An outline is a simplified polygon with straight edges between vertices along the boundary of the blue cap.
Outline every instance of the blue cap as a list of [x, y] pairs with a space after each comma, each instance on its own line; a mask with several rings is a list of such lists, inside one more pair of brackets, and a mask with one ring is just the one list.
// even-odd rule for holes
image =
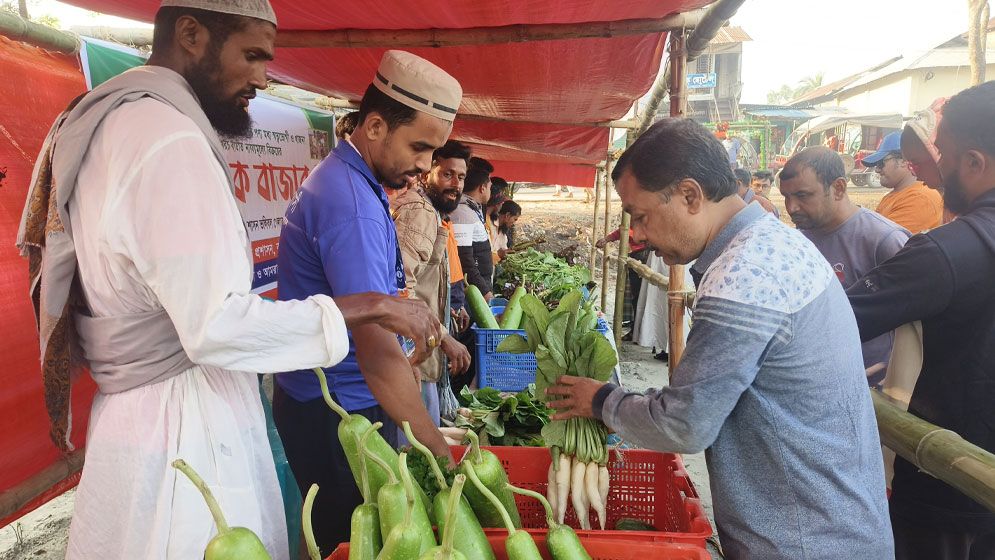
[[901, 131], [891, 133], [884, 137], [876, 152], [863, 158], [861, 162], [865, 167], [874, 167], [887, 156], [894, 152], [901, 152]]

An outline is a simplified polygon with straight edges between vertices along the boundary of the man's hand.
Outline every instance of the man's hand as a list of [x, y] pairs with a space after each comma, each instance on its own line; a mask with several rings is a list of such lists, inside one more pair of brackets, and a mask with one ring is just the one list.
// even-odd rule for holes
[[470, 318], [467, 310], [465, 307], [461, 307], [457, 314], [457, 324], [460, 334], [468, 329], [470, 325]]
[[449, 370], [451, 375], [457, 376], [463, 374], [469, 369], [470, 363], [470, 356], [468, 351], [465, 346], [460, 343], [450, 335], [446, 334], [443, 339], [441, 348], [447, 357], [449, 362]]
[[602, 238], [597, 241], [595, 245], [599, 249], [603, 249], [608, 241], [604, 238]]
[[352, 330], [361, 325], [375, 324], [389, 331], [413, 340], [416, 346], [416, 352], [411, 358], [411, 363], [420, 363], [438, 346], [442, 339], [444, 331], [438, 319], [424, 302], [412, 299], [407, 299], [375, 293], [366, 293], [335, 297], [334, 300], [345, 320], [347, 327]]
[[546, 388], [546, 396], [560, 396], [560, 400], [550, 400], [547, 405], [558, 411], [551, 420], [564, 420], [575, 417], [589, 418], [594, 416], [592, 409], [594, 397], [600, 388], [606, 384], [593, 379], [562, 375], [555, 385]]

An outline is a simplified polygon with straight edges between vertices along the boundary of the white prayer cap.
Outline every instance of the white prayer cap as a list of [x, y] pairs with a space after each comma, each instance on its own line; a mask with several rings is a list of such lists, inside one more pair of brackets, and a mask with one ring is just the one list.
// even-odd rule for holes
[[200, 9], [207, 11], [245, 16], [267, 21], [277, 26], [276, 15], [268, 0], [162, 0], [160, 7], [184, 7]]
[[462, 88], [457, 80], [440, 68], [427, 60], [405, 51], [389, 50], [384, 54], [373, 82], [378, 89], [388, 96], [405, 105], [450, 122], [454, 121], [462, 98]]

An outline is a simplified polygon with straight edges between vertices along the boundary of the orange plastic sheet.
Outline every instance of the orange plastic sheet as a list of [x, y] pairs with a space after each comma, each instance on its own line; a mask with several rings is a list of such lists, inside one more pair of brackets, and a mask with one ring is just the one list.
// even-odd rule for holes
[[[624, 117], [634, 100], [646, 93], [657, 75], [666, 42], [666, 33], [630, 36], [431, 48], [407, 49], [434, 62], [454, 75], [465, 89], [460, 113], [474, 118], [459, 119], [453, 137], [481, 147], [477, 153], [494, 153], [495, 161], [530, 162], [497, 168], [495, 173], [512, 181], [538, 181], [588, 187], [594, 185], [595, 165], [606, 157], [609, 130], [595, 125]], [[453, 2], [446, 0], [343, 0], [335, 3], [318, 0], [272, 0], [282, 30], [377, 29], [443, 29], [503, 26], [517, 24], [568, 24], [656, 18], [705, 6], [711, 0], [636, 0], [621, 2], [594, 0], [490, 0], [474, 2]], [[282, 48], [270, 68], [274, 79], [356, 102], [363, 94], [386, 48]], [[68, 0], [80, 7], [151, 22], [160, 0]], [[483, 127], [488, 134], [474, 133]]]
[[[51, 476], [59, 471], [57, 464], [62, 457], [49, 438], [49, 421], [45, 410], [39, 364], [38, 338], [28, 293], [27, 263], [14, 247], [19, 222], [34, 162], [50, 125], [70, 101], [86, 89], [76, 57], [56, 55], [0, 37], [0, 170], [6, 175], [0, 184], [0, 319], [1, 328], [0, 403], [0, 497], [14, 490], [35, 486], [41, 476], [55, 486], [17, 513], [0, 520], [0, 527], [75, 484], [77, 477]], [[74, 388], [72, 413], [73, 425], [72, 442], [82, 449], [95, 387], [87, 374]]]

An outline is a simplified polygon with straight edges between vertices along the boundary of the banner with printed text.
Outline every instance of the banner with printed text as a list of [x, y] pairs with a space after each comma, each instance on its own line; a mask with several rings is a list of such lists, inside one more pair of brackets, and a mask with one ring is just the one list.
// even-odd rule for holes
[[[253, 292], [275, 299], [278, 279], [277, 257], [279, 252], [279, 238], [286, 208], [304, 180], [333, 146], [334, 116], [330, 113], [305, 108], [260, 93], [250, 105], [249, 111], [253, 119], [253, 135], [243, 139], [221, 138], [235, 190], [234, 194], [251, 242], [254, 268], [253, 275]], [[85, 39], [80, 55], [88, 88], [92, 88], [129, 68], [143, 64], [145, 59], [139, 51], [102, 41]]]

